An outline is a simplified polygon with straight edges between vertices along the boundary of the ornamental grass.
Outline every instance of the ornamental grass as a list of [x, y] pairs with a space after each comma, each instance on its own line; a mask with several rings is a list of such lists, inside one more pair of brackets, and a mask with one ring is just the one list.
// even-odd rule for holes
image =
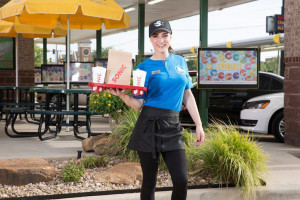
[[119, 116], [117, 117], [119, 123], [115, 130], [114, 130], [110, 136], [110, 137], [118, 139], [114, 146], [116, 149], [120, 150], [122, 156], [129, 157], [127, 158], [131, 161], [139, 161], [138, 155], [136, 151], [131, 150], [127, 149], [127, 146], [129, 142], [130, 136], [133, 131], [134, 128], [140, 112], [133, 109], [128, 109], [118, 114]]
[[211, 127], [206, 129], [206, 142], [200, 146], [199, 150], [192, 152], [194, 159], [198, 159], [202, 161], [200, 165], [201, 172], [208, 173], [216, 182], [221, 183], [233, 184], [242, 190], [245, 199], [255, 199], [255, 187], [260, 186], [265, 182], [267, 173], [266, 156], [257, 142], [252, 139], [248, 134], [242, 134], [232, 125], [227, 125], [215, 122]]

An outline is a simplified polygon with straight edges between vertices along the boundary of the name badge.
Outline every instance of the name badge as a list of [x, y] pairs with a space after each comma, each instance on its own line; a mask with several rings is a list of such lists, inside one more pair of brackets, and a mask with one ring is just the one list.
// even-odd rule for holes
[[158, 74], [162, 72], [159, 70], [155, 70], [157, 71], [152, 71], [152, 74]]

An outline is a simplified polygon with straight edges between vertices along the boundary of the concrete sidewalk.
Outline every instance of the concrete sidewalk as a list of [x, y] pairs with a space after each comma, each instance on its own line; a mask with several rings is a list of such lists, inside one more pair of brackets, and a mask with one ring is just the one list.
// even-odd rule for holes
[[[257, 188], [257, 200], [295, 200], [300, 199], [300, 148], [294, 147], [279, 143], [271, 136], [260, 136], [259, 146], [260, 144], [268, 156], [269, 176], [267, 182], [267, 186]], [[40, 158], [56, 158], [77, 157], [77, 150], [82, 150], [81, 141], [77, 139], [73, 136], [73, 132], [62, 131], [57, 138], [46, 141], [41, 141], [37, 138], [11, 138], [7, 136], [4, 131], [5, 122], [0, 120], [0, 159], [37, 157]], [[188, 191], [188, 200], [242, 200], [243, 198], [239, 190], [232, 188], [224, 189], [192, 189]], [[131, 193], [129, 194], [108, 195], [70, 198], [67, 199], [96, 200], [110, 200], [114, 199], [123, 200], [139, 200], [139, 193]], [[110, 130], [107, 118], [96, 117], [91, 120], [93, 120], [93, 131], [104, 132], [109, 132]], [[29, 125], [23, 119], [16, 127], [25, 130], [36, 130], [37, 126], [35, 125]], [[171, 191], [165, 192], [156, 192], [156, 200], [165, 200], [170, 199]]]

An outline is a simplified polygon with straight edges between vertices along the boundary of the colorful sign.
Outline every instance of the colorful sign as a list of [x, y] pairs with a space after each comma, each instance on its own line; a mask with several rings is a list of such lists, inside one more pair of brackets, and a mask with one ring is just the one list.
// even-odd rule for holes
[[37, 84], [38, 84], [42, 83], [41, 78], [41, 68], [40, 67], [36, 67], [34, 68], [35, 74], [35, 79], [34, 83]]
[[63, 65], [41, 65], [42, 83], [64, 83], [64, 69]]
[[208, 48], [202, 48], [198, 50], [198, 56], [199, 60], [198, 65], [198, 72], [199, 76], [198, 81], [198, 87], [201, 88], [257, 88], [258, 84], [258, 80], [259, 58], [259, 54], [258, 49], [251, 48], [247, 49], [235, 48], [222, 49]]
[[[70, 82], [87, 83], [92, 82], [92, 67], [94, 67], [94, 63], [88, 62], [77, 62], [75, 63], [70, 63], [70, 74], [69, 78]], [[67, 83], [67, 70], [65, 66], [65, 80]], [[66, 67], [66, 64], [65, 65]]]
[[275, 19], [274, 18], [275, 28], [274, 32], [277, 33], [284, 33], [284, 15], [274, 15]]

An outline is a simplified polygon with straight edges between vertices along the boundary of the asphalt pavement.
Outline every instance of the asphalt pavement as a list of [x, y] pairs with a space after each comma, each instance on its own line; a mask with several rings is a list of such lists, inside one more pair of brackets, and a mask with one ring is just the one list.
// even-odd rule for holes
[[[268, 161], [269, 175], [265, 186], [257, 187], [256, 198], [258, 200], [300, 200], [300, 148], [287, 145], [282, 143], [278, 143], [274, 137], [269, 135], [262, 135], [256, 134], [258, 142], [268, 157]], [[57, 138], [45, 141], [41, 141], [37, 138], [11, 138], [7, 136], [4, 131], [5, 124], [4, 121], [0, 121], [0, 159], [19, 158], [30, 158], [34, 157], [43, 158], [62, 158], [77, 157], [77, 150], [82, 150], [81, 141], [77, 139], [73, 136], [73, 132], [67, 132], [64, 128]], [[192, 189], [188, 190], [188, 200], [243, 200], [241, 192], [237, 189], [233, 188], [211, 188], [209, 189]], [[72, 198], [65, 199], [98, 200], [139, 200], [139, 193], [130, 193], [128, 194], [121, 194], [97, 196], [91, 196]], [[107, 118], [97, 117], [92, 118], [92, 130], [100, 132], [109, 132], [110, 130]], [[19, 130], [36, 130], [37, 126], [26, 123], [24, 120], [18, 120], [16, 128]], [[169, 190], [162, 192], [156, 192], [156, 200], [165, 200], [170, 199], [171, 193]]]

